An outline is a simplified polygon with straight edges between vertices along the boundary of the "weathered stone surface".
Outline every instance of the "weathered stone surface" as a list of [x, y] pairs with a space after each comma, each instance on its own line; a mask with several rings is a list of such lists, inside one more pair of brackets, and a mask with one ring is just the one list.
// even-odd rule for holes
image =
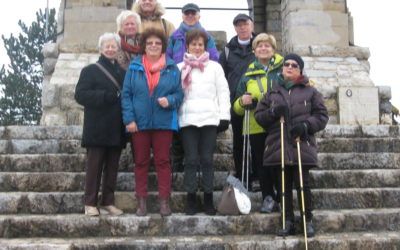
[[43, 62], [43, 71], [44, 75], [50, 75], [54, 72], [55, 66], [57, 62], [57, 58], [45, 58]]
[[[268, 234], [262, 234], [258, 235], [213, 236], [165, 236], [155, 237], [151, 236], [111, 237], [94, 237], [82, 239], [49, 238], [41, 239], [12, 239], [2, 240], [2, 245], [8, 249], [16, 250], [33, 249], [46, 250], [55, 249], [68, 250], [72, 249], [77, 250], [91, 250], [98, 249], [102, 250], [115, 249], [121, 249], [126, 250], [130, 249], [143, 250], [151, 249], [156, 250], [188, 250], [186, 249], [197, 250], [211, 249], [220, 250], [233, 249], [237, 250], [258, 249], [297, 250], [304, 248], [304, 242], [301, 235], [291, 236], [283, 238]], [[383, 232], [367, 232], [328, 234], [319, 234], [318, 231], [316, 236], [308, 239], [308, 243], [309, 249], [318, 250], [362, 250], [367, 249], [371, 250], [394, 249], [400, 247], [400, 236], [399, 232], [385, 231]]]
[[46, 58], [57, 58], [59, 54], [58, 45], [57, 43], [47, 43], [43, 45], [42, 53], [45, 59]]
[[340, 124], [353, 124], [362, 125], [360, 124], [372, 125], [379, 124], [379, 108], [378, 89], [374, 87], [339, 87], [338, 92], [338, 101]]
[[[206, 216], [202, 215], [188, 216], [177, 214], [162, 218], [157, 214], [143, 217], [127, 214], [120, 216], [110, 216], [90, 217], [82, 215], [57, 215], [53, 216], [41, 215], [22, 215], [18, 216], [8, 215], [0, 215], [0, 232], [2, 237], [14, 238], [39, 237], [60, 237], [67, 238], [72, 237], [143, 236], [179, 235], [181, 237], [185, 235], [208, 235], [217, 236], [222, 235], [275, 234], [280, 226], [279, 213], [265, 215], [256, 213], [244, 216]], [[400, 230], [400, 215], [398, 207], [391, 209], [368, 209], [324, 211], [315, 211], [314, 224], [316, 231], [320, 233], [364, 232], [367, 228], [371, 231]]]

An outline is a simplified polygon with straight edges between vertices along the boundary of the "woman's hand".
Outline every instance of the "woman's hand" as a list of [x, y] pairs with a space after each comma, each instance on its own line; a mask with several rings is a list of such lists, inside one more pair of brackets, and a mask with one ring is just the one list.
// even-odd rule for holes
[[251, 93], [247, 93], [245, 94], [241, 97], [242, 99], [242, 104], [244, 105], [248, 105], [252, 104], [252, 97]]
[[136, 122], [133, 122], [129, 123], [126, 127], [127, 131], [133, 133], [138, 132], [138, 130]]
[[167, 98], [165, 97], [161, 97], [157, 99], [157, 100], [161, 107], [166, 108], [169, 106], [169, 103]]

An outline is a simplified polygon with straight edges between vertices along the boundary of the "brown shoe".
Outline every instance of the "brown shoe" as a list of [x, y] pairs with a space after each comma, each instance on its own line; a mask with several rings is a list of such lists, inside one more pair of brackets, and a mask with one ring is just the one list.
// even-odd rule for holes
[[92, 206], [86, 206], [85, 204], [85, 215], [92, 216], [99, 216], [100, 214], [99, 210], [96, 207]]
[[161, 216], [167, 216], [171, 215], [171, 211], [169, 203], [169, 198], [160, 198], [160, 212]]
[[119, 209], [113, 205], [108, 205], [110, 206], [102, 206], [101, 208], [105, 210], [111, 215], [113, 215], [118, 216], [123, 214], [123, 211], [120, 209]]
[[146, 199], [145, 197], [137, 197], [137, 208], [136, 215], [139, 216], [146, 216], [147, 212], [147, 208]]

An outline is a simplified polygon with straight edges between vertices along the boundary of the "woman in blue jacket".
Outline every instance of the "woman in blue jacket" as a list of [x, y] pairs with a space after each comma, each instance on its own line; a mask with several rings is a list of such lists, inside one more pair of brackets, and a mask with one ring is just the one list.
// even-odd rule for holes
[[150, 149], [153, 149], [154, 163], [157, 174], [160, 203], [160, 214], [165, 216], [171, 214], [169, 203], [169, 199], [171, 195], [171, 171], [169, 157], [169, 151], [172, 141], [173, 130], [178, 131], [177, 111], [183, 99], [183, 93], [180, 82], [180, 72], [177, 67], [171, 59], [165, 56], [165, 52], [167, 45], [167, 41], [162, 31], [154, 29], [147, 29], [142, 35], [139, 43], [142, 56], [137, 57], [130, 65], [125, 76], [124, 85], [122, 93], [122, 105], [123, 121], [126, 126], [127, 131], [132, 133], [133, 152], [135, 164], [134, 172], [135, 174], [136, 196], [138, 200], [138, 208], [136, 212], [137, 216], [145, 216], [147, 212], [146, 202], [148, 181], [148, 173], [150, 165]]

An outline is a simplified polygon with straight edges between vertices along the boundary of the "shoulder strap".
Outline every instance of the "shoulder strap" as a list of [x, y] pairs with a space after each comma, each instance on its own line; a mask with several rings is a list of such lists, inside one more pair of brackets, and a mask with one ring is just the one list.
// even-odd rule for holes
[[258, 85], [258, 86], [260, 90], [262, 97], [264, 94], [264, 89], [261, 82], [261, 77], [259, 76], [256, 77]]
[[225, 53], [226, 61], [228, 61], [229, 52], [230, 52], [229, 48], [226, 46], [224, 47]]
[[162, 18], [162, 22], [164, 30], [166, 35], [168, 36], [167, 30], [167, 26], [166, 22], [164, 18]]
[[116, 80], [102, 65], [98, 63], [95, 63], [96, 66], [110, 79], [118, 90], [119, 91], [121, 92], [121, 88], [117, 81]]

